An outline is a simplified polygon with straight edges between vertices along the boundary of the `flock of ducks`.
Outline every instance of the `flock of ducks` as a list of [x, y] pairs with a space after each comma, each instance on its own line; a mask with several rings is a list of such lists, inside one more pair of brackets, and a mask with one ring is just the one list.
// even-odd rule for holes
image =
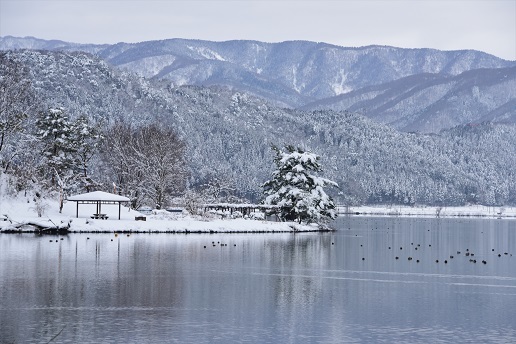
[[[457, 256], [461, 256], [463, 254], [464, 257], [469, 257], [469, 262], [474, 264], [477, 263], [477, 259], [475, 253], [471, 252], [467, 247], [464, 252], [457, 250], [456, 253]], [[451, 254], [444, 259], [435, 259], [435, 263], [441, 263], [447, 264], [457, 257], [453, 254]], [[419, 243], [415, 245], [412, 241], [408, 250], [413, 249], [413, 251], [421, 251], [422, 247]], [[409, 255], [405, 257], [409, 261], [414, 261], [419, 264], [422, 261], [419, 259], [414, 259], [413, 255]], [[512, 258], [512, 253], [506, 252], [495, 254], [499, 259], [503, 256], [511, 256]], [[478, 261], [482, 263], [482, 264], [487, 265], [487, 259], [483, 259]], [[400, 254], [393, 257], [396, 260], [400, 260]], [[403, 251], [403, 246], [399, 246], [399, 251]], [[491, 248], [491, 252], [495, 252], [495, 248]], [[391, 250], [393, 249], [390, 245], [387, 250]], [[365, 262], [365, 257], [362, 257], [361, 260]], [[428, 246], [430, 248], [433, 246], [429, 243]], [[360, 244], [360, 247], [363, 247], [363, 244]], [[371, 230], [375, 230], [375, 228], [371, 228]], [[334, 245], [334, 241], [330, 244]], [[351, 230], [351, 227], [347, 228]], [[358, 237], [358, 234], [354, 236]], [[389, 230], [389, 227], [386, 228]]]
[[[211, 243], [212, 247], [216, 247], [216, 246], [220, 245], [221, 247], [228, 246], [226, 243], [222, 243], [219, 241], [218, 240], [216, 244], [215, 241], [212, 241]], [[205, 249], [208, 247], [205, 245], [202, 247]], [[232, 246], [236, 247], [237, 245], [235, 244]]]

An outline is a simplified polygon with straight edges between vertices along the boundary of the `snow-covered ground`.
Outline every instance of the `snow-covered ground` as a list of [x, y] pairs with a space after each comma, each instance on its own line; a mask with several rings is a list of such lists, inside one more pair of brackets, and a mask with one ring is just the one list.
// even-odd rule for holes
[[[155, 211], [150, 215], [146, 215], [122, 206], [121, 211], [121, 219], [118, 221], [118, 205], [102, 204], [102, 212], [108, 216], [108, 220], [90, 219], [96, 211], [96, 204], [79, 204], [79, 217], [76, 219], [76, 203], [69, 201], [65, 203], [61, 215], [59, 212], [58, 201], [46, 201], [46, 208], [42, 217], [37, 217], [36, 206], [32, 199], [21, 197], [13, 199], [0, 199], [0, 232], [17, 228], [22, 224], [32, 223], [44, 227], [66, 226], [70, 224], [69, 231], [74, 232], [153, 232], [206, 233], [217, 232], [221, 233], [244, 232], [278, 232], [311, 231], [320, 230], [316, 225], [305, 226], [294, 223], [276, 222], [238, 218], [239, 219], [222, 219], [215, 214], [209, 217], [194, 217], [180, 213], [171, 213], [165, 210]], [[35, 227], [29, 225], [20, 227], [26, 231], [33, 231]], [[135, 217], [144, 216], [147, 221], [136, 221]], [[6, 215], [7, 220], [2, 221]]]
[[[70, 224], [69, 231], [74, 232], [150, 232], [206, 233], [217, 232], [221, 233], [244, 232], [276, 232], [315, 231], [319, 229], [316, 225], [306, 226], [291, 223], [246, 219], [221, 219], [220, 216], [200, 217], [191, 216], [180, 213], [173, 213], [163, 210], [154, 212], [150, 215], [146, 215], [122, 206], [121, 211], [121, 219], [118, 221], [118, 205], [102, 205], [102, 213], [109, 215], [107, 220], [95, 220], [90, 218], [96, 211], [96, 206], [92, 204], [79, 204], [79, 217], [76, 219], [76, 203], [69, 201], [65, 203], [60, 215], [57, 200], [46, 201], [43, 215], [38, 218], [35, 202], [29, 197], [6, 198], [2, 197], [0, 201], [0, 232], [11, 229], [20, 228], [20, 224], [32, 223], [44, 227], [52, 227], [59, 226], [66, 227]], [[399, 206], [378, 206], [338, 207], [341, 215], [347, 214], [369, 216], [415, 216], [446, 217], [459, 216], [505, 218], [516, 219], [516, 207], [491, 207], [476, 205], [460, 207], [435, 207], [421, 206], [417, 207]], [[21, 230], [34, 231], [34, 226], [21, 226]], [[144, 216], [147, 221], [136, 221], [135, 217]]]
[[416, 206], [412, 207], [408, 206], [384, 205], [386, 206], [361, 206], [339, 207], [339, 214], [343, 215], [346, 214], [372, 215], [381, 216], [391, 215], [398, 216], [410, 216], [453, 217], [461, 217], [465, 216], [472, 217], [516, 218], [516, 207], [496, 207], [490, 206], [474, 205], [455, 207], [443, 207], [421, 206]]

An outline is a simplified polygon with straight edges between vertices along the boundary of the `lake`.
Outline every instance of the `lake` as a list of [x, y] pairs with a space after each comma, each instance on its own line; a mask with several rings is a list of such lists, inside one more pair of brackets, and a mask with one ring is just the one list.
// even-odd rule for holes
[[450, 342], [497, 343], [516, 342], [516, 220], [342, 217], [334, 223], [340, 230], [330, 233], [278, 234], [138, 234], [116, 236], [112, 234], [72, 234], [65, 236], [37, 236], [33, 234], [0, 234], [0, 343], [246, 343], [446, 343]]

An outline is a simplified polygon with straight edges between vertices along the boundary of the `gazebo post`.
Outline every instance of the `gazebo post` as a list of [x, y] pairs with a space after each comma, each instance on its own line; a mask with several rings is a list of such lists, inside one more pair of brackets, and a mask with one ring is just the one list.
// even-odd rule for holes
[[80, 202], [76, 201], [76, 218], [78, 218], [78, 215], [79, 203]]
[[119, 221], [121, 218], [121, 203], [119, 200], [118, 204], [119, 202], [119, 215], [118, 213], [119, 217]]

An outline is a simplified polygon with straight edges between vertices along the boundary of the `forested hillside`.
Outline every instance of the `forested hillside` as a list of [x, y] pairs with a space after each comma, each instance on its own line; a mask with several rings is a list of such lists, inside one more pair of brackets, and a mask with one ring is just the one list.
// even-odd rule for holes
[[[24, 134], [34, 133], [34, 123], [38, 112], [60, 107], [73, 119], [85, 114], [92, 122], [100, 124], [106, 136], [114, 124], [125, 123], [135, 127], [153, 124], [172, 128], [185, 143], [185, 159], [189, 173], [187, 188], [194, 189], [208, 184], [217, 185], [228, 193], [257, 202], [261, 197], [260, 184], [268, 178], [272, 168], [271, 143], [280, 146], [286, 144], [299, 145], [322, 156], [324, 176], [339, 183], [341, 188], [335, 196], [338, 203], [463, 204], [467, 202], [476, 202], [488, 205], [516, 204], [516, 129], [513, 125], [489, 124], [459, 126], [435, 135], [400, 132], [352, 112], [316, 111], [301, 111], [276, 107], [259, 98], [223, 87], [173, 86], [169, 81], [148, 79], [115, 69], [94, 56], [79, 52], [15, 51], [4, 55], [5, 60], [15, 61], [26, 67], [36, 100], [28, 112], [29, 116]], [[115, 178], [100, 151], [91, 161], [91, 176], [109, 191]], [[28, 166], [26, 158], [38, 162], [37, 155], [30, 157], [22, 140], [11, 142], [12, 152], [25, 151], [8, 166], [4, 163], [4, 171], [13, 170], [13, 165]], [[3, 163], [9, 157], [6, 149], [0, 152]]]

